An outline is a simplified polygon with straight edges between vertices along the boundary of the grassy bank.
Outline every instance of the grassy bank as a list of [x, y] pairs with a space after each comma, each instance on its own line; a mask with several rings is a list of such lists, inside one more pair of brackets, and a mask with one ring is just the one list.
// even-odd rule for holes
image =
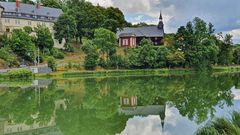
[[[173, 69], [169, 69], [163, 68], [165, 69], [142, 69], [126, 70], [120, 69], [122, 70], [100, 70], [88, 71], [84, 70], [82, 71], [69, 71], [56, 72], [49, 74], [35, 74], [34, 77], [39, 78], [48, 78], [46, 77], [53, 78], [61, 78], [66, 77], [64, 78], [73, 77], [102, 77], [121, 76], [128, 76], [147, 75], [158, 75], [162, 76], [177, 75], [181, 75], [192, 74], [196, 73], [194, 70], [190, 69], [179, 68]], [[214, 74], [231, 73], [239, 72], [240, 70], [240, 66], [230, 66], [228, 67], [215, 67], [213, 68], [213, 72]], [[19, 72], [14, 71], [14, 74], [0, 74], [0, 78], [21, 78], [27, 76], [21, 72], [17, 71]], [[28, 77], [32, 75], [28, 75], [27, 73]]]
[[110, 70], [92, 71], [87, 71], [69, 72], [57, 72], [49, 74], [39, 74], [35, 76], [38, 77], [97, 77], [102, 76], [100, 77], [111, 76], [127, 76], [144, 75], [179, 75], [190, 74], [194, 73], [194, 71], [190, 69], [136, 69], [134, 70]]
[[226, 73], [239, 72], [240, 70], [240, 66], [215, 66], [217, 67], [213, 67], [213, 72], [216, 73]]

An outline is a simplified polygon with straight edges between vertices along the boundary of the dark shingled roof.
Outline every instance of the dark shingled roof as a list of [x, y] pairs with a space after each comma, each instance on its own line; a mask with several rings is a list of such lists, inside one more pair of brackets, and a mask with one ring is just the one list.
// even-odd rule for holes
[[164, 32], [163, 29], [158, 29], [158, 26], [147, 26], [143, 27], [132, 28], [128, 27], [122, 29], [124, 30], [120, 30], [117, 32], [117, 36], [119, 39], [119, 35], [125, 33], [132, 33], [136, 35], [136, 37], [162, 37], [164, 36]]
[[[31, 14], [36, 15], [45, 16], [54, 17], [58, 17], [63, 13], [61, 9], [45, 7], [41, 6], [40, 7], [38, 10], [36, 7], [36, 5], [33, 5], [20, 3], [20, 6], [18, 10], [19, 13]], [[0, 5], [3, 7], [5, 12], [16, 12], [16, 3], [14, 2], [0, 2]]]

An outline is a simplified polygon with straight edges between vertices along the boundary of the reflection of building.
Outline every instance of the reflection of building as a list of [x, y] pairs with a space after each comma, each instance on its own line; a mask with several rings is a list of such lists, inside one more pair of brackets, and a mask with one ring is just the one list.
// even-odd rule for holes
[[131, 96], [133, 97], [120, 97], [120, 103], [121, 107], [136, 107], [137, 105], [137, 97], [135, 96]]
[[22, 89], [31, 88], [48, 88], [48, 87], [52, 82], [52, 80], [44, 79], [40, 79], [42, 80], [38, 80], [28, 81], [30, 82], [26, 81], [10, 81], [12, 82], [6, 81], [7, 82], [1, 81], [0, 84], [0, 88], [8, 88], [12, 87], [10, 88], [17, 87]]
[[60, 108], [66, 109], [66, 105], [65, 103], [66, 99], [55, 100], [55, 108], [52, 115], [50, 120], [46, 123], [44, 124], [40, 124], [37, 119], [38, 119], [39, 115], [39, 113], [38, 113], [31, 115], [32, 120], [35, 121], [31, 124], [21, 123], [14, 123], [14, 121], [10, 119], [1, 119], [0, 117], [0, 135], [5, 135], [18, 134], [18, 133], [22, 135], [31, 135], [35, 134], [42, 135], [63, 135], [63, 134], [56, 126], [55, 120], [56, 116], [56, 109], [62, 109]]
[[136, 96], [133, 96], [129, 97], [120, 97], [120, 104], [119, 113], [122, 114], [133, 116], [142, 116], [155, 115], [159, 115], [161, 120], [162, 128], [164, 128], [164, 123], [166, 107], [166, 103], [159, 97], [157, 97], [153, 100], [153, 104], [152, 105], [140, 106], [137, 105], [137, 98]]

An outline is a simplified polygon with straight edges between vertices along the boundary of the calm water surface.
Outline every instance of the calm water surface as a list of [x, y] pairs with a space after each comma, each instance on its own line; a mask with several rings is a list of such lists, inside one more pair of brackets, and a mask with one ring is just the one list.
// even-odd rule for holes
[[201, 75], [164, 77], [154, 76], [122, 77], [100, 78], [65, 78], [56, 80], [44, 79], [36, 80], [0, 81], [0, 135], [11, 134], [18, 135], [26, 135], [30, 134], [39, 135], [193, 135], [199, 127], [203, 126], [211, 120], [217, 117], [222, 117], [230, 118], [232, 111], [240, 111], [240, 80], [240, 74], [227, 74], [215, 76], [211, 75], [205, 76]]

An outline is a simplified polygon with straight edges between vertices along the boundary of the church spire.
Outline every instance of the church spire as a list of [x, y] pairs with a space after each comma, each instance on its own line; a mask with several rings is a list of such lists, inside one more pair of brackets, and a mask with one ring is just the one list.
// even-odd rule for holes
[[158, 29], [162, 29], [163, 31], [164, 27], [162, 14], [161, 10], [160, 13], [159, 20]]
[[162, 17], [162, 12], [160, 10], [160, 15], [159, 20], [160, 20], [164, 19]]

